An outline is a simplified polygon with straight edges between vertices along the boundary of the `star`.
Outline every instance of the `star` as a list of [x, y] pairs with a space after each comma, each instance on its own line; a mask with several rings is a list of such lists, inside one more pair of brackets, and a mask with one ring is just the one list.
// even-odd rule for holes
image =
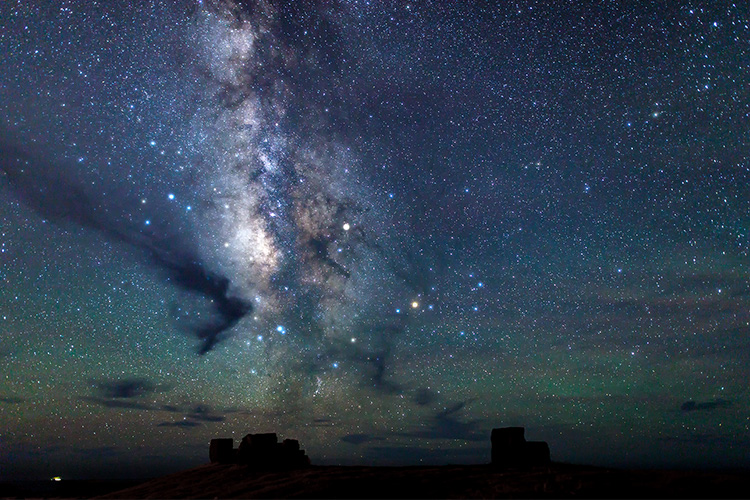
[[[146, 10], [139, 2], [0, 2], [0, 117], [0, 315], [2, 319], [0, 397], [7, 476], [50, 479], [49, 469], [65, 478], [140, 469], [148, 458], [149, 475], [173, 472], [176, 464], [199, 465], [207, 436], [244, 435], [251, 424], [293, 439], [300, 428], [313, 463], [484, 462], [490, 428], [525, 424], [529, 439], [548, 439], [554, 461], [618, 466], [626, 455], [634, 466], [672, 468], [684, 465], [748, 468], [746, 443], [749, 283], [747, 109], [743, 106], [748, 15], [741, 2], [659, 10], [643, 2], [610, 2], [601, 9], [585, 2], [422, 2], [388, 6], [386, 2], [317, 2], [152, 0]], [[74, 425], [49, 426], [49, 414]]]

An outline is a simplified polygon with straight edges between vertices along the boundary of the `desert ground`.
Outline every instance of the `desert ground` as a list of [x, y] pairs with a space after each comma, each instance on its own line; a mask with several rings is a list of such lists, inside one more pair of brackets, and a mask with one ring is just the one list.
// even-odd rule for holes
[[146, 482], [142, 484], [98, 497], [111, 499], [120, 498], [573, 498], [750, 498], [750, 475], [739, 471], [683, 471], [623, 470], [554, 463], [548, 466], [498, 469], [490, 465], [459, 465], [402, 467], [318, 466], [286, 471], [258, 471], [244, 465], [228, 464], [208, 464]]

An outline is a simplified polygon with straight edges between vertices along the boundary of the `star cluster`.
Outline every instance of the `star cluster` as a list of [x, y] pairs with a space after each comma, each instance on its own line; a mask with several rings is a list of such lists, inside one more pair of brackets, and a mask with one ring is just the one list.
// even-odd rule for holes
[[653, 4], [589, 2], [275, 2], [271, 1], [27, 2], [13, 0], [0, 6], [0, 219], [0, 418], [4, 425], [0, 462], [11, 477], [148, 474], [203, 462], [210, 437], [272, 431], [301, 439], [315, 463], [487, 462], [491, 427], [523, 424], [530, 438], [549, 441], [554, 459], [612, 465], [748, 465], [748, 335], [750, 331], [750, 114], [750, 8], [739, 2]]

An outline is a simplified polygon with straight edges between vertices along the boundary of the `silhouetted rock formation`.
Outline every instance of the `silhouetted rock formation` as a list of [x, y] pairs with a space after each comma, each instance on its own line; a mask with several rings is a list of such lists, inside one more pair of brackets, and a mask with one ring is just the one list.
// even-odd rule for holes
[[524, 435], [525, 429], [522, 427], [509, 427], [503, 428], [493, 429], [491, 435], [492, 450], [491, 459], [493, 465], [506, 467], [515, 466], [526, 466], [545, 465], [550, 463], [550, 453], [549, 448], [546, 442], [526, 442]]
[[237, 454], [233, 448], [233, 439], [229, 438], [222, 438], [220, 439], [212, 439], [210, 443], [209, 454], [211, 463], [234, 463]]
[[285, 469], [306, 467], [310, 465], [309, 457], [301, 450], [298, 440], [286, 439], [280, 444], [275, 433], [266, 433], [264, 434], [248, 434], [242, 440], [238, 449], [233, 449], [233, 440], [224, 438], [211, 440], [209, 451], [209, 456], [212, 463], [233, 463], [250, 465], [256, 468], [271, 469]]

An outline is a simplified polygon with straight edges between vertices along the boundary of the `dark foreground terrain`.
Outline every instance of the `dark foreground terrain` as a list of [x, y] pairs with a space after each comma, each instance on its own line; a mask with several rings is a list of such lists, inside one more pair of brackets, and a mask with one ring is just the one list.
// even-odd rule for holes
[[648, 471], [620, 470], [562, 464], [534, 468], [497, 470], [487, 465], [463, 465], [403, 467], [364, 467], [318, 466], [292, 471], [252, 471], [247, 466], [209, 464], [135, 485], [131, 482], [75, 481], [48, 484], [43, 488], [24, 488], [22, 483], [0, 484], [0, 498], [240, 498], [572, 498], [750, 498], [750, 476], [749, 472], [689, 471]]
[[550, 498], [573, 497], [608, 498], [750, 498], [750, 476], [746, 472], [666, 471], [630, 471], [561, 464], [533, 468], [497, 470], [488, 465], [454, 466], [377, 467], [314, 466], [309, 468], [284, 472], [254, 471], [243, 465], [210, 464], [160, 478], [106, 495], [100, 498]]
[[68, 480], [57, 482], [47, 480], [45, 481], [14, 481], [0, 482], [0, 499], [33, 498], [89, 498], [134, 486], [144, 482], [132, 480]]

